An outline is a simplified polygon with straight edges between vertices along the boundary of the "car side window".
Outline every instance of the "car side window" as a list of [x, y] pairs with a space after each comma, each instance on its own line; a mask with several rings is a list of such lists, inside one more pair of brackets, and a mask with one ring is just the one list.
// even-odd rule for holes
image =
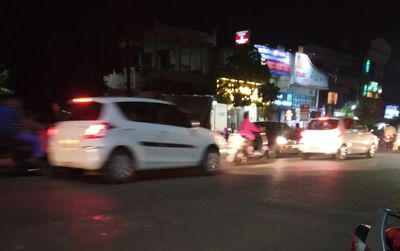
[[132, 121], [148, 123], [157, 123], [157, 116], [156, 118], [154, 111], [153, 113], [156, 104], [152, 103], [144, 102], [120, 102], [117, 104], [122, 112], [126, 118]]
[[157, 120], [159, 124], [171, 125], [174, 126], [190, 128], [191, 126], [190, 120], [188, 118], [183, 112], [179, 111], [178, 107], [174, 106], [175, 105], [162, 104], [158, 104], [156, 111], [155, 111], [157, 115]]

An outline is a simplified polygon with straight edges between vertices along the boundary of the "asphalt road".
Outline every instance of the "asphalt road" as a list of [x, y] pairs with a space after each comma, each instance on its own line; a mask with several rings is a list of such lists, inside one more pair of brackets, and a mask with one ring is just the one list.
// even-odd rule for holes
[[255, 164], [237, 167], [225, 167], [222, 174], [214, 177], [206, 177], [194, 170], [155, 171], [142, 173], [136, 182], [119, 185], [104, 184], [96, 177], [73, 179], [56, 179], [49, 177], [0, 177], [0, 250], [231, 250], [310, 250], [349, 250], [353, 231], [358, 223], [372, 223], [379, 208], [385, 207], [400, 210], [400, 154], [379, 153], [374, 159], [354, 158], [342, 162], [324, 158], [315, 158], [305, 161], [298, 158], [282, 158], [262, 164]]

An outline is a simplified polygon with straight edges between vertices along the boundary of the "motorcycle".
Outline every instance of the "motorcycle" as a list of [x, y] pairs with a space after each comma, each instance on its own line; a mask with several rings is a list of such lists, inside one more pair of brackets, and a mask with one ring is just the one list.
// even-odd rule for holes
[[351, 251], [396, 251], [400, 250], [400, 226], [393, 225], [393, 220], [400, 220], [400, 213], [389, 209], [380, 209], [378, 215], [377, 220], [373, 225], [361, 224], [357, 226], [354, 234], [352, 238]]
[[395, 137], [390, 135], [384, 135], [383, 138], [383, 143], [384, 149], [385, 151], [389, 150], [393, 148], [393, 145], [395, 141]]
[[269, 153], [268, 140], [265, 132], [262, 132], [257, 136], [260, 137], [262, 142], [260, 148], [256, 152], [253, 146], [253, 142], [245, 138], [238, 133], [231, 133], [228, 138], [228, 147], [226, 161], [227, 163], [231, 163], [235, 162], [237, 164], [246, 163], [250, 159], [265, 159], [269, 157]]
[[32, 146], [23, 141], [11, 138], [5, 138], [0, 141], [0, 169], [5, 172], [11, 174], [15, 174], [19, 175], [31, 173], [37, 173], [46, 174], [48, 171], [48, 167], [44, 159], [36, 158], [32, 158]]

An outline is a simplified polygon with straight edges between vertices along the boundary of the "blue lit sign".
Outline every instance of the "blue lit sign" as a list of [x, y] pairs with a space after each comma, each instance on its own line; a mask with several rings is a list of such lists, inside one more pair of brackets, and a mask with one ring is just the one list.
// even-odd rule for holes
[[262, 45], [255, 45], [253, 46], [257, 49], [261, 56], [262, 64], [264, 65], [268, 65], [268, 67], [272, 75], [283, 76], [289, 76], [290, 74], [291, 64], [291, 54], [288, 52], [283, 51], [285, 50], [276, 49], [272, 49], [266, 46]]

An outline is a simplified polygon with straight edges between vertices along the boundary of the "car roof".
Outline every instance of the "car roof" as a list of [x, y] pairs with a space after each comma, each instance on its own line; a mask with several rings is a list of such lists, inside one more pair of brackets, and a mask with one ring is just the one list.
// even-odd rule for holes
[[169, 102], [156, 99], [145, 98], [135, 97], [83, 97], [81, 98], [77, 98], [70, 100], [72, 101], [78, 99], [90, 99], [90, 101], [92, 101], [106, 104], [118, 102], [145, 102], [154, 103], [169, 104], [173, 104]]

